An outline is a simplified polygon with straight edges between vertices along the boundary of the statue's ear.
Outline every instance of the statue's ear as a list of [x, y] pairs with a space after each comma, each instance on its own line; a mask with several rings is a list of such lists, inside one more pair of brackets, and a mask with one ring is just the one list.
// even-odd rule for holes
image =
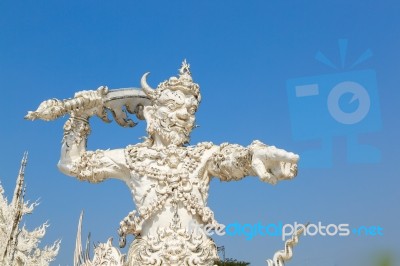
[[151, 117], [154, 113], [154, 107], [150, 105], [149, 106], [145, 106], [143, 110], [143, 115], [146, 121], [148, 121], [152, 118]]

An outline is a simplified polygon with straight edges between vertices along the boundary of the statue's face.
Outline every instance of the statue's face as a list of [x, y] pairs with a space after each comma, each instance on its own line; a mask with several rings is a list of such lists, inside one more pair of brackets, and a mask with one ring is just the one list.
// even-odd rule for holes
[[152, 135], [157, 135], [163, 139], [166, 143], [170, 144], [181, 145], [186, 143], [189, 141], [190, 135], [195, 123], [195, 113], [198, 107], [198, 102], [194, 96], [180, 91], [169, 90], [167, 89], [162, 92], [153, 108], [152, 122], [148, 120], [148, 132]]

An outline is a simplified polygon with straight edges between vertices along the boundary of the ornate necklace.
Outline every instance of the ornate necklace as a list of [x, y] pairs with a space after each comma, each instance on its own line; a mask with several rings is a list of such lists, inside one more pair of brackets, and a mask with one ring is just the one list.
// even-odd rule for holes
[[127, 234], [139, 235], [143, 224], [152, 215], [164, 207], [168, 199], [171, 199], [176, 215], [179, 201], [188, 211], [194, 215], [198, 214], [204, 223], [215, 224], [219, 224], [215, 221], [213, 212], [202, 203], [200, 203], [198, 198], [191, 193], [194, 185], [199, 182], [196, 180], [189, 180], [189, 175], [195, 171], [198, 167], [205, 151], [211, 149], [213, 144], [209, 142], [205, 142], [192, 147], [178, 147], [171, 145], [162, 149], [154, 149], [143, 144], [131, 145], [126, 148], [125, 153], [126, 160], [129, 168], [140, 176], [145, 176], [158, 181], [155, 187], [157, 196], [154, 201], [140, 208], [139, 212], [133, 211], [121, 221], [119, 233], [123, 244]]
[[142, 144], [136, 145], [131, 145], [126, 148], [126, 158], [129, 168], [140, 176], [144, 176], [161, 181], [166, 181], [170, 183], [176, 182], [180, 179], [187, 179], [192, 172], [198, 167], [204, 152], [212, 147], [212, 143], [206, 143], [201, 143], [194, 147], [178, 147], [174, 145], [171, 145], [165, 148], [159, 149], [148, 147]]

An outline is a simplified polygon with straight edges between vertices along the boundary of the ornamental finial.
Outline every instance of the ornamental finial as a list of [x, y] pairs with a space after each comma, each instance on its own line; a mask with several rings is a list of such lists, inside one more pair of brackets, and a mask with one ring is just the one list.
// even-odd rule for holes
[[180, 78], [178, 79], [183, 79], [192, 81], [192, 79], [190, 69], [190, 64], [188, 64], [186, 59], [184, 59], [182, 63], [181, 68], [179, 70], [179, 74]]

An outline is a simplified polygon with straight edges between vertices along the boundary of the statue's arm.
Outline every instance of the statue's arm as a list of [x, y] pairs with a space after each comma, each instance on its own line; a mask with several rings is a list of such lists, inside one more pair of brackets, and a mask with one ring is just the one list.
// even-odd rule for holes
[[271, 146], [266, 145], [258, 141], [254, 141], [250, 146], [244, 147], [240, 145], [225, 143], [216, 148], [208, 161], [208, 167], [207, 167], [209, 175], [216, 177], [224, 181], [240, 180], [246, 176], [258, 176], [262, 181], [275, 184], [280, 180], [291, 179], [297, 175], [297, 163], [299, 156], [293, 153]]
[[251, 165], [251, 154], [249, 149], [245, 147], [235, 144], [224, 143], [219, 146], [214, 147], [214, 151], [208, 161], [207, 168], [208, 172], [210, 176], [216, 177], [223, 181], [228, 181], [239, 180], [247, 176], [254, 175]]
[[60, 171], [67, 175], [76, 177], [80, 180], [84, 180], [94, 183], [100, 182], [108, 178], [117, 178], [125, 180], [129, 175], [129, 170], [126, 165], [124, 153], [124, 149], [87, 151], [86, 148], [87, 138], [90, 133], [90, 126], [88, 121], [89, 117], [79, 117], [72, 115], [67, 121], [64, 126], [64, 136], [62, 141], [61, 156], [58, 165]]

